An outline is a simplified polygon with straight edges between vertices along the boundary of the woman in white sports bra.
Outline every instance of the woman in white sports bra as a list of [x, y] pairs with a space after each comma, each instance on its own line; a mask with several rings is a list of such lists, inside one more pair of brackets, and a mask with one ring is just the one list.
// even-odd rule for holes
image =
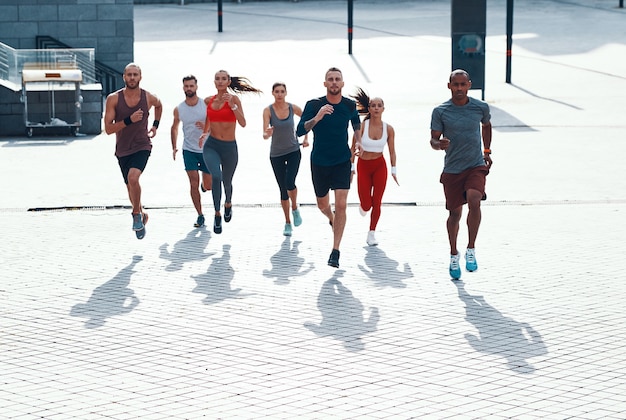
[[[391, 174], [397, 184], [395, 143], [395, 132], [392, 126], [382, 121], [382, 115], [385, 109], [382, 98], [370, 98], [360, 87], [353, 97], [357, 103], [357, 108], [360, 114], [364, 114], [365, 118], [361, 127], [361, 138], [362, 150], [358, 155], [358, 159], [356, 167], [358, 192], [360, 203], [359, 211], [363, 217], [371, 210], [369, 231], [367, 237], [367, 244], [374, 247], [378, 242], [375, 237], [375, 230], [381, 214], [382, 198], [387, 184], [387, 165], [383, 153], [386, 144], [389, 152], [389, 158], [391, 165]], [[355, 158], [356, 144], [353, 138], [352, 151]]]

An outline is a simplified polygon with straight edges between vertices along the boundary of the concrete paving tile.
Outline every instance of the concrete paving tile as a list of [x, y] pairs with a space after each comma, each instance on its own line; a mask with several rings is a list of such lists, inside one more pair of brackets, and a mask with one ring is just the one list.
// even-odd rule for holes
[[[620, 345], [626, 339], [622, 302], [626, 286], [614, 252], [622, 250], [626, 187], [619, 158], [626, 150], [620, 135], [624, 128], [611, 110], [617, 109], [621, 67], [606, 44], [605, 30], [594, 23], [622, 18], [613, 6], [609, 15], [599, 1], [580, 22], [594, 21], [590, 37], [604, 47], [574, 54], [546, 55], [533, 41], [516, 40], [516, 86], [497, 81], [504, 45], [501, 34], [490, 38], [488, 99], [494, 111], [496, 163], [488, 180], [489, 201], [484, 202], [477, 273], [463, 273], [462, 282], [449, 281], [441, 186], [436, 184], [443, 157], [429, 149], [426, 139], [430, 109], [447, 95], [442, 79], [449, 70], [449, 28], [424, 21], [417, 9], [448, 17], [449, 9], [435, 3], [407, 5], [399, 15], [394, 1], [385, 8], [400, 33], [421, 28], [429, 34], [360, 39], [357, 57], [346, 57], [337, 39], [281, 41], [287, 51], [321, 51], [345, 69], [346, 78], [386, 97], [387, 115], [399, 134], [402, 187], [389, 186], [379, 228], [379, 247], [366, 247], [367, 220], [358, 216], [352, 192], [340, 271], [326, 266], [331, 233], [315, 206], [304, 158], [299, 183], [304, 223], [289, 240], [283, 237], [274, 181], [254, 128], [241, 130], [241, 167], [238, 171], [235, 216], [222, 235], [191, 227], [195, 217], [188, 198], [184, 173], [172, 161], [161, 133], [145, 175], [145, 195], [151, 217], [146, 238], [137, 242], [131, 230], [126, 198], [112, 154], [111, 138], [105, 135], [58, 144], [54, 139], [25, 142], [11, 139], [0, 143], [0, 175], [6, 180], [22, 172], [25, 159], [35, 162], [46, 178], [24, 176], [21, 183], [2, 183], [0, 262], [2, 269], [0, 291], [2, 324], [0, 362], [6, 367], [0, 400], [15, 418], [31, 418], [36, 408], [47, 418], [196, 418], [204, 415], [226, 418], [621, 418], [626, 368]], [[160, 26], [161, 36], [137, 31], [136, 55], [145, 70], [145, 86], [158, 92], [168, 108], [181, 101], [178, 85], [162, 82], [193, 70], [204, 78], [214, 62], [254, 76], [254, 81], [270, 86], [277, 74], [257, 72], [249, 58], [271, 45], [254, 40], [258, 51], [250, 52], [250, 39], [236, 39], [235, 31], [223, 34], [222, 45], [196, 64], [160, 70], [172, 51], [186, 55], [215, 36], [205, 28], [202, 41], [178, 40]], [[420, 75], [419, 91], [389, 76], [388, 66], [378, 63], [380, 47], [395, 46], [397, 74], [413, 74], [415, 59], [434, 63]], [[291, 63], [285, 65], [294, 101], [303, 102], [313, 91], [298, 78], [316, 79], [328, 65], [321, 62], [291, 71]], [[544, 3], [518, 9], [519, 27], [546, 40], [541, 11], [554, 6]], [[140, 6], [136, 26], [165, 13], [170, 21], [213, 6], [174, 7]], [[260, 111], [270, 98], [245, 98], [251, 127], [260, 126]], [[338, 304], [324, 288], [333, 282], [347, 288], [350, 297]], [[27, 208], [77, 205], [96, 206], [80, 211], [23, 211]], [[601, 135], [607, 152], [589, 154], [590, 140]], [[490, 21], [502, 16], [504, 1], [490, 3]], [[257, 13], [268, 4], [229, 5]], [[572, 44], [554, 32], [550, 48]], [[571, 2], [558, 12], [580, 10], [580, 2]], [[92, 155], [112, 157], [88, 167]], [[328, 1], [328, 10], [344, 12], [340, 4]], [[290, 34], [297, 20], [279, 27]], [[286, 6], [307, 9], [315, 2]], [[250, 21], [250, 32], [265, 27]], [[372, 12], [375, 2], [358, 5]], [[411, 13], [410, 26], [398, 24]], [[571, 89], [571, 78], [579, 80], [578, 89]], [[166, 52], [155, 61], [155, 49]]]

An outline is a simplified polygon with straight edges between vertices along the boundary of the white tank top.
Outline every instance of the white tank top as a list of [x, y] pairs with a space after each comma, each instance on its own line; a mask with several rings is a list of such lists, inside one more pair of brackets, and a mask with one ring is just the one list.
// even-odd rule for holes
[[369, 152], [382, 153], [387, 142], [387, 123], [383, 122], [383, 131], [381, 139], [374, 140], [369, 137], [369, 120], [364, 120], [364, 130], [363, 135], [361, 141], [363, 150]]
[[203, 131], [194, 124], [198, 121], [204, 122], [206, 117], [206, 106], [202, 98], [198, 98], [198, 103], [194, 106], [189, 106], [184, 101], [177, 106], [178, 110], [179, 118], [182, 123], [182, 129], [184, 137], [183, 146], [183, 150], [187, 150], [193, 152], [202, 153], [202, 149], [198, 146], [198, 141]]

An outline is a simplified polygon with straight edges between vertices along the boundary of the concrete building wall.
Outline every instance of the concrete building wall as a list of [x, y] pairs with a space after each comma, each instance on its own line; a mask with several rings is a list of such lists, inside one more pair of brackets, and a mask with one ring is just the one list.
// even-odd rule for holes
[[134, 5], [133, 0], [2, 0], [0, 7], [0, 41], [16, 49], [36, 49], [36, 35], [48, 35], [74, 48], [94, 48], [97, 60], [121, 72], [126, 64], [134, 60]]
[[[126, 64], [133, 61], [134, 53], [134, 0], [1, 0], [0, 5], [0, 41], [16, 49], [36, 49], [36, 36], [50, 36], [73, 48], [94, 48], [97, 61], [122, 73]], [[0, 85], [0, 135], [13, 135], [25, 133], [21, 88], [7, 85]], [[97, 133], [101, 131], [103, 109], [101, 91], [89, 88], [83, 91], [82, 126], [79, 131], [83, 133]], [[122, 77], [117, 77], [116, 85], [123, 86]]]

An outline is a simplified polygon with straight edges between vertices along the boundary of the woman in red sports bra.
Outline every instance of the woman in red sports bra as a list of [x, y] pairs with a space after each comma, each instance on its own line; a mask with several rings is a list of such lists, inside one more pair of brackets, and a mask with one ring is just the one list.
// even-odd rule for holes
[[242, 127], [246, 127], [246, 121], [241, 102], [239, 98], [230, 92], [241, 93], [251, 92], [260, 93], [259, 89], [254, 88], [246, 78], [230, 76], [225, 70], [219, 70], [215, 75], [214, 82], [218, 94], [205, 99], [207, 106], [207, 112], [204, 131], [199, 140], [199, 145], [203, 150], [203, 157], [206, 165], [212, 175], [212, 191], [215, 213], [213, 230], [217, 234], [222, 233], [221, 199], [223, 186], [225, 195], [224, 212], [224, 222], [230, 222], [232, 215], [232, 180], [238, 161], [238, 151], [235, 136], [237, 122]]

